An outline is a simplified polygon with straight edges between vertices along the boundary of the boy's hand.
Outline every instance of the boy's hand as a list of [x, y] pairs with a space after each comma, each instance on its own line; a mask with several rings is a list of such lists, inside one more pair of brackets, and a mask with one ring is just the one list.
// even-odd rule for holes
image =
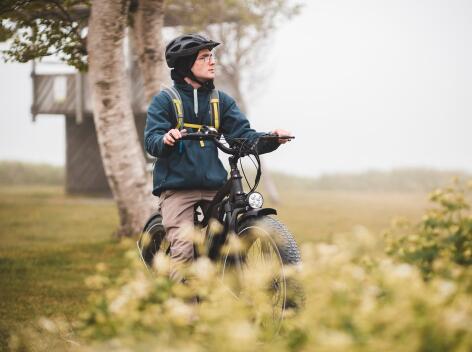
[[[279, 129], [277, 129], [273, 131], [270, 133], [280, 136], [291, 136], [293, 135], [289, 132], [285, 130]], [[278, 143], [281, 144], [283, 144], [290, 140], [288, 139], [284, 139], [280, 138], [279, 140], [278, 138]]]
[[175, 129], [171, 129], [164, 135], [164, 139], [163, 140], [164, 144], [171, 146], [174, 146], [175, 142], [181, 138], [186, 134], [186, 130], [185, 129], [181, 130]]

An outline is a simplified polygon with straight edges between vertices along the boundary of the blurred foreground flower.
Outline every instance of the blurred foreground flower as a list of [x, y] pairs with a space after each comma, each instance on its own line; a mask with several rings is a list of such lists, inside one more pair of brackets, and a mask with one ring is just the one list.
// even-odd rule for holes
[[[383, 239], [358, 226], [352, 232], [334, 235], [329, 243], [305, 243], [302, 247], [303, 265], [295, 268], [284, 268], [287, 279], [297, 283], [287, 295], [303, 293], [304, 306], [288, 304], [278, 334], [274, 336], [272, 303], [267, 293], [278, 284], [276, 271], [270, 261], [243, 275], [237, 271], [221, 275], [221, 268], [203, 256], [185, 269], [186, 283], [169, 281], [170, 263], [166, 256], [158, 255], [154, 261], [155, 272], [151, 274], [143, 266], [134, 250], [126, 255], [131, 265], [116, 278], [108, 277], [106, 267], [98, 266], [96, 275], [86, 281], [95, 291], [90, 298], [90, 305], [74, 328], [75, 335], [71, 338], [70, 331], [49, 319], [42, 319], [36, 329], [26, 330], [11, 339], [12, 351], [64, 350], [85, 351], [309, 351], [450, 351], [467, 352], [472, 350], [472, 275], [470, 260], [472, 218], [468, 212], [467, 196], [457, 196], [454, 192], [463, 192], [458, 187], [433, 193], [432, 200], [440, 206], [429, 213], [416, 227], [401, 221], [401, 228], [386, 235], [388, 257], [382, 249]], [[239, 254], [245, 247], [236, 237], [231, 244]]]

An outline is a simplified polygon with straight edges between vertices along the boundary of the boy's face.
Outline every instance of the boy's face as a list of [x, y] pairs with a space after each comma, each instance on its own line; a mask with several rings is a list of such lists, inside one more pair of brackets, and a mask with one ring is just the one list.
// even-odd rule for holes
[[196, 78], [203, 81], [207, 81], [215, 78], [215, 73], [216, 63], [214, 55], [209, 49], [201, 49], [198, 54], [196, 60], [191, 69], [192, 73], [194, 74]]

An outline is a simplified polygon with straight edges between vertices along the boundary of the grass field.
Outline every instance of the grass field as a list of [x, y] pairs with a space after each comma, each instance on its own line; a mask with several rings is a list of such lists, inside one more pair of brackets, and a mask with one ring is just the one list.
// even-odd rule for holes
[[0, 279], [1, 283], [0, 296], [0, 351], [5, 347], [9, 330], [19, 328], [25, 323], [41, 315], [63, 315], [67, 318], [73, 319], [86, 303], [88, 290], [84, 287], [84, 279], [94, 272], [96, 263], [103, 261], [109, 263], [111, 268], [118, 269], [122, 264], [122, 250], [111, 235], [117, 221], [117, 214], [110, 200], [65, 197], [60, 187], [30, 187], [19, 187], [0, 188]]
[[[96, 263], [105, 261], [113, 272], [124, 268], [123, 248], [112, 236], [118, 221], [117, 214], [112, 201], [107, 199], [65, 196], [60, 187], [13, 186], [0, 188], [0, 351], [6, 347], [9, 332], [33, 321], [40, 316], [63, 316], [72, 321], [87, 304], [88, 291], [83, 280], [94, 272]], [[390, 225], [392, 218], [400, 216], [415, 220], [419, 219], [427, 205], [425, 193], [377, 193], [318, 191], [305, 192], [295, 189], [282, 189], [280, 194], [285, 203], [277, 206], [279, 217], [292, 231], [299, 242], [326, 240], [333, 234], [350, 231], [354, 226], [361, 225], [378, 234]]]

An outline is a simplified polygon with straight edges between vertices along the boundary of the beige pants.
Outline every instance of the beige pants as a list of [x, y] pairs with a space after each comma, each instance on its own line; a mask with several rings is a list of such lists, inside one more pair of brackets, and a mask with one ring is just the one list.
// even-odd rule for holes
[[[194, 223], [194, 205], [201, 200], [211, 201], [217, 192], [213, 190], [165, 190], [160, 197], [160, 207], [163, 220], [163, 225], [166, 232], [166, 239], [171, 243], [170, 252], [170, 256], [176, 267], [180, 264], [191, 262], [194, 257], [194, 248], [192, 239], [185, 236], [185, 230], [193, 227]], [[171, 272], [171, 278], [178, 280], [180, 276], [174, 268]]]

